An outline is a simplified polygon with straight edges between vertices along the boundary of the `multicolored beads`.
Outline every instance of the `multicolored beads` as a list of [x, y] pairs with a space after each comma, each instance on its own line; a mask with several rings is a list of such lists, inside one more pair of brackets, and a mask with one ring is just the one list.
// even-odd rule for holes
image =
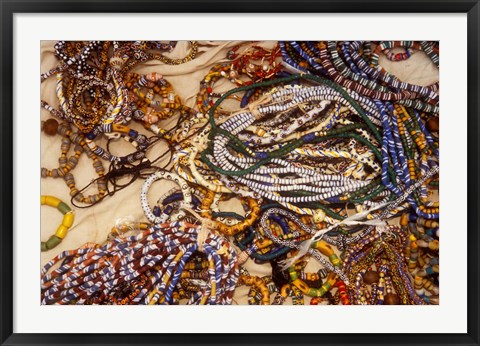
[[[412, 62], [426, 53], [434, 71], [439, 65], [438, 41], [273, 41], [267, 49], [262, 42], [223, 43], [215, 60], [209, 55], [211, 43], [188, 41], [186, 57], [168, 58], [177, 45], [175, 41], [102, 41], [76, 42], [60, 41], [53, 47], [60, 64], [42, 75], [40, 80], [56, 77], [54, 95], [58, 100], [58, 109], [41, 100], [41, 106], [54, 116], [41, 124], [45, 136], [61, 135], [59, 165], [56, 169], [41, 168], [41, 177], [64, 178], [75, 208], [91, 207], [120, 189], [129, 187], [136, 178], [144, 180], [138, 192], [144, 217], [115, 225], [102, 245], [91, 243], [59, 253], [41, 269], [41, 304], [125, 305], [236, 304], [235, 292], [248, 292], [243, 302], [253, 305], [326, 305], [422, 305], [439, 303], [439, 205], [438, 198], [440, 150], [439, 83], [422, 86], [407, 82], [382, 68], [381, 54], [395, 65]], [[42, 203], [57, 207], [65, 216], [55, 235], [42, 244], [42, 251], [51, 250], [62, 241], [74, 221], [72, 209], [52, 196], [42, 196]], [[75, 184], [74, 172], [84, 152], [93, 165], [98, 193], [88, 196]], [[185, 64], [189, 80], [198, 90], [183, 101], [173, 65]], [[132, 152], [124, 156], [115, 155], [109, 145], [119, 138], [130, 143]], [[204, 55], [209, 63], [197, 70], [191, 60]], [[124, 176], [132, 176], [129, 184], [118, 183]], [[164, 64], [172, 65], [168, 71], [154, 69]], [[171, 158], [162, 168], [160, 163], [169, 153]], [[259, 264], [267, 273], [254, 272]], [[224, 201], [238, 206], [224, 208]]]
[[64, 215], [62, 222], [57, 229], [54, 235], [50, 236], [50, 238], [46, 241], [41, 243], [41, 251], [47, 251], [52, 249], [59, 245], [65, 237], [69, 229], [73, 225], [74, 221], [74, 214], [72, 209], [66, 204], [59, 199], [55, 197], [46, 195], [41, 195], [41, 205], [47, 205], [56, 208]]

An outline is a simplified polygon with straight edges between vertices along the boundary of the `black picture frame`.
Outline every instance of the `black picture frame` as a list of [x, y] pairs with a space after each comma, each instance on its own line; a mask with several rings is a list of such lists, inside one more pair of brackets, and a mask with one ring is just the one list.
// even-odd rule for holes
[[[280, 344], [285, 345], [329, 344], [334, 345], [367, 344], [424, 345], [479, 345], [479, 259], [478, 250], [480, 246], [478, 232], [480, 221], [479, 204], [480, 186], [478, 182], [480, 137], [479, 116], [479, 60], [480, 5], [478, 0], [422, 0], [387, 1], [377, 0], [362, 1], [344, 0], [331, 1], [321, 0], [278, 1], [259, 0], [231, 1], [213, 0], [191, 1], [158, 0], [131, 1], [127, 0], [113, 1], [64, 1], [49, 0], [29, 1], [1, 0], [1, 76], [0, 102], [2, 112], [0, 118], [1, 140], [0, 198], [1, 228], [0, 235], [1, 257], [0, 280], [0, 340], [3, 345], [192, 345], [205, 344], [258, 345]], [[330, 13], [467, 13], [468, 29], [468, 185], [468, 276], [466, 280], [468, 296], [467, 323], [468, 332], [464, 334], [256, 334], [60, 334], [23, 334], [13, 333], [13, 230], [13, 182], [15, 178], [13, 170], [14, 150], [13, 141], [13, 16], [17, 13], [127, 13], [145, 13], [150, 12], [187, 13], [207, 13], [230, 12], [247, 13], [251, 12], [266, 13], [279, 12], [296, 13], [307, 12]], [[458, 284], [466, 284], [461, 277]]]

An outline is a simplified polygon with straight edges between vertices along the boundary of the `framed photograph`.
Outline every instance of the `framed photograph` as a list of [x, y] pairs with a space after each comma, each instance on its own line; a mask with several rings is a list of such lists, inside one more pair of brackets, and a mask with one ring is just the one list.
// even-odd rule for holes
[[479, 281], [478, 235], [479, 81], [479, 1], [439, 1], [405, 2], [373, 1], [228, 2], [1, 1], [2, 34], [1, 47], [1, 205], [1, 345], [188, 345], [209, 344], [263, 345], [278, 344], [304, 345], [409, 344], [478, 345]]

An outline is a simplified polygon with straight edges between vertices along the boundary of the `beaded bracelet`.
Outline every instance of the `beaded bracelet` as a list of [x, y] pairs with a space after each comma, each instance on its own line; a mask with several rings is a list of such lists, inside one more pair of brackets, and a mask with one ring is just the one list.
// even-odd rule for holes
[[173, 181], [180, 187], [183, 197], [182, 205], [190, 207], [192, 204], [192, 196], [188, 183], [174, 173], [161, 170], [153, 174], [147, 178], [142, 186], [140, 197], [141, 205], [148, 220], [154, 224], [164, 223], [169, 218], [173, 220], [180, 220], [185, 217], [185, 213], [181, 208], [177, 214], [173, 216], [164, 212], [161, 214], [160, 208], [155, 208], [152, 210], [148, 202], [147, 194], [150, 187], [154, 182], [161, 179], [165, 179]]
[[275, 297], [273, 303], [272, 301], [272, 305], [282, 305], [286, 301], [287, 297], [291, 297], [292, 299], [292, 304], [295, 305], [304, 305], [304, 297], [302, 292], [295, 286], [289, 284], [285, 284], [281, 289], [279, 293]]
[[268, 239], [262, 238], [251, 227], [243, 235], [244, 235], [243, 239], [239, 239], [240, 237], [236, 236], [235, 238], [237, 246], [243, 251], [239, 255], [239, 263], [243, 265], [249, 257], [253, 259], [257, 262], [266, 262], [271, 260], [282, 256], [291, 250], [289, 247], [276, 246], [273, 242]]
[[[258, 290], [262, 298], [261, 299], [261, 305], [270, 305], [270, 292], [262, 278], [255, 276], [240, 275], [238, 281], [237, 285], [246, 285], [254, 287]], [[250, 295], [252, 293], [249, 293], [249, 297]]]
[[[274, 293], [278, 293], [278, 290], [271, 277], [272, 276], [264, 276], [260, 278], [264, 283], [265, 285], [264, 293], [259, 289], [256, 286], [252, 285], [248, 293], [248, 305], [261, 305], [263, 301], [268, 301], [263, 297], [265, 297], [265, 288], [271, 298]], [[267, 304], [270, 305], [270, 298]]]
[[[162, 208], [164, 208], [162, 213], [170, 215], [178, 214], [182, 207], [183, 199], [183, 193], [177, 188], [173, 188], [168, 192], [161, 196], [158, 200], [156, 205], [153, 210], [155, 215], [160, 215]], [[204, 194], [197, 189], [191, 188], [192, 202], [192, 210], [200, 210], [201, 200], [203, 198]], [[184, 220], [187, 222], [191, 222], [194, 223], [196, 219], [186, 216]]]
[[310, 287], [302, 280], [298, 278], [298, 274], [293, 268], [289, 268], [289, 275], [291, 280], [291, 284], [298, 288], [302, 293], [308, 296], [313, 297], [321, 297], [325, 295], [331, 289], [335, 282], [335, 274], [329, 274], [326, 281], [320, 288], [316, 288]]
[[46, 242], [41, 242], [41, 250], [42, 252], [50, 250], [54, 248], [62, 242], [66, 235], [69, 229], [73, 225], [74, 219], [74, 213], [72, 209], [66, 204], [59, 199], [53, 196], [41, 195], [41, 205], [46, 205], [57, 208], [63, 215], [63, 219], [61, 225], [57, 228], [56, 233], [49, 238]]
[[[248, 198], [248, 206], [251, 210], [245, 220], [238, 224], [231, 226], [229, 226], [219, 222], [216, 222], [216, 226], [219, 231], [223, 234], [228, 235], [234, 235], [244, 230], [248, 227], [252, 225], [257, 219], [260, 213], [260, 209], [257, 201], [252, 198]], [[215, 193], [209, 190], [204, 197], [201, 207], [201, 215], [210, 219], [212, 218], [212, 212], [209, 210], [213, 202], [215, 195]]]

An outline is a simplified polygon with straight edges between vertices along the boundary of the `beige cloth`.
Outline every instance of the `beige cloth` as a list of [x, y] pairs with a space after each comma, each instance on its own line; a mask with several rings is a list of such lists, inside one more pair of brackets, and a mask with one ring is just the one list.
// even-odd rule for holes
[[[62, 251], [77, 248], [88, 242], [103, 243], [115, 223], [125, 217], [133, 218], [137, 221], [147, 221], [140, 204], [140, 193], [143, 180], [139, 179], [127, 188], [118, 192], [92, 207], [84, 209], [75, 208], [75, 220], [74, 224], [61, 244], [50, 251], [41, 253], [41, 261], [42, 265]], [[166, 65], [158, 61], [150, 61], [135, 68], [137, 73], [159, 72], [173, 85], [175, 91], [188, 106], [194, 107], [195, 97], [200, 87], [200, 82], [212, 66], [226, 60], [228, 50], [242, 42], [206, 41], [199, 41], [197, 58], [184, 64], [176, 66]], [[391, 62], [381, 55], [379, 63], [388, 71], [398, 76], [401, 80], [422, 85], [428, 85], [438, 81], [438, 70], [423, 52], [418, 52], [405, 62]], [[51, 137], [41, 133], [41, 166], [51, 169], [58, 167], [61, 140], [60, 136]], [[63, 216], [53, 208], [43, 207], [41, 214], [41, 240], [45, 241], [54, 233]], [[41, 179], [41, 194], [52, 195], [71, 205], [68, 188], [62, 179]], [[89, 159], [83, 155], [73, 172], [79, 190], [97, 176]], [[58, 61], [54, 56], [54, 41], [43, 41], [41, 45], [41, 73], [46, 72], [57, 65]], [[55, 78], [51, 77], [41, 85], [41, 99], [47, 101], [52, 107], [58, 107], [58, 101], [55, 92]], [[175, 185], [168, 182], [156, 182], [149, 191], [149, 200], [151, 205], [155, 204], [159, 196]], [[249, 259], [245, 266], [252, 275], [264, 276], [271, 274], [270, 264], [258, 265]], [[166, 55], [170, 57], [180, 58], [187, 54], [190, 46], [188, 42], [184, 41], [178, 43], [174, 51]], [[112, 144], [112, 153], [123, 155], [132, 151], [131, 146], [123, 140]], [[235, 303], [247, 304], [248, 287], [238, 287], [235, 296]], [[147, 156], [152, 159], [164, 152], [164, 145], [157, 145], [148, 152]], [[221, 205], [224, 210], [236, 209], [233, 202], [227, 202]], [[318, 270], [319, 266], [312, 258], [307, 269]], [[51, 117], [48, 111], [41, 109], [41, 119], [45, 120]], [[270, 49], [275, 42], [263, 42], [259, 44]], [[244, 42], [239, 53], [253, 44]], [[96, 187], [85, 192], [86, 195], [97, 192]], [[166, 127], [173, 122], [171, 120], [160, 123]], [[104, 162], [104, 166], [107, 170], [108, 163]], [[106, 142], [98, 142], [104, 147]], [[133, 128], [141, 129], [138, 125]]]

